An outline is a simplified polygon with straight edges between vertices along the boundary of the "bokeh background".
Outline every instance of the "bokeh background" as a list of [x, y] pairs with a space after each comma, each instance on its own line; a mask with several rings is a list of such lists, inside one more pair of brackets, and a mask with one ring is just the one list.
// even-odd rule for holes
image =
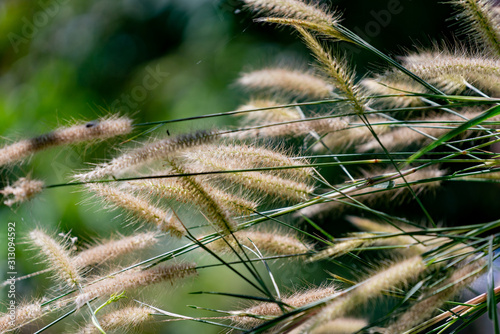
[[[39, 134], [80, 119], [91, 120], [110, 111], [129, 115], [139, 122], [164, 120], [233, 110], [247, 99], [247, 95], [232, 84], [241, 72], [276, 64], [307, 64], [312, 62], [308, 52], [291, 30], [254, 23], [252, 14], [245, 10], [240, 1], [198, 0], [1, 0], [0, 5], [0, 134], [2, 143]], [[383, 51], [395, 57], [409, 50], [429, 47], [444, 40], [453, 42], [457, 26], [449, 6], [433, 0], [339, 1], [323, 2], [345, 14], [343, 24]], [[8, 222], [16, 222], [18, 250], [17, 266], [19, 274], [26, 274], [43, 268], [28, 250], [24, 235], [38, 225], [53, 233], [70, 233], [78, 237], [80, 243], [120, 233], [130, 234], [135, 227], [125, 225], [116, 213], [104, 212], [76, 187], [49, 190], [33, 201], [13, 210], [4, 206], [0, 207], [0, 277], [4, 277], [5, 242]], [[20, 176], [30, 174], [51, 184], [69, 181], [72, 171], [87, 167], [85, 163], [102, 161], [115, 152], [108, 147], [120, 143], [111, 141], [100, 145], [63, 148], [42, 153], [22, 165], [0, 170], [0, 180], [4, 185]], [[177, 289], [155, 288], [141, 294], [141, 299], [172, 312], [184, 314], [199, 314], [185, 306], [191, 304], [213, 308], [235, 309], [237, 303], [228, 304], [228, 298], [193, 296], [186, 293], [202, 289], [210, 291], [241, 292], [244, 286], [240, 279], [223, 270], [204, 270], [196, 281], [189, 281]], [[290, 289], [319, 283], [328, 277], [325, 268], [282, 265], [273, 268], [282, 285]], [[196, 330], [206, 333], [219, 332], [219, 328], [197, 323], [157, 323], [143, 332], [192, 333]], [[359, 78], [384, 66], [369, 55], [345, 45], [341, 45], [356, 68]], [[173, 134], [200, 128], [223, 126], [232, 123], [231, 118], [177, 124], [160, 129], [156, 135], [161, 136], [168, 129]], [[17, 284], [19, 298], [41, 294], [51, 284], [46, 275]], [[176, 246], [173, 241], [140, 256], [153, 255]], [[59, 333], [76, 325], [67, 323], [46, 332]], [[456, 205], [452, 196], [449, 203], [440, 204], [453, 209]], [[0, 300], [4, 300], [5, 291], [0, 289]], [[211, 262], [208, 256], [200, 261]]]

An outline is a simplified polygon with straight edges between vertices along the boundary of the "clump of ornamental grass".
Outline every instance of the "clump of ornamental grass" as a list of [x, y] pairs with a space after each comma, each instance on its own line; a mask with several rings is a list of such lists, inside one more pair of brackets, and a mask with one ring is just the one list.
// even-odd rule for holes
[[[152, 319], [171, 321], [197, 321], [219, 326], [221, 331], [306, 334], [372, 332], [393, 333], [444, 332], [460, 321], [463, 328], [487, 310], [494, 321], [499, 287], [493, 286], [493, 262], [499, 238], [499, 222], [468, 222], [463, 226], [448, 226], [449, 222], [434, 222], [435, 209], [427, 209], [425, 202], [441, 202], [439, 189], [453, 182], [497, 182], [497, 154], [499, 101], [494, 98], [500, 91], [498, 8], [486, 0], [451, 0], [471, 45], [421, 49], [394, 60], [342, 25], [339, 13], [314, 2], [298, 0], [244, 0], [245, 7], [263, 16], [259, 21], [281, 25], [297, 34], [309, 49], [315, 68], [267, 67], [240, 75], [237, 83], [251, 94], [246, 104], [232, 112], [137, 124], [144, 128], [192, 120], [237, 115], [240, 125], [188, 132], [175, 137], [143, 139], [133, 148], [120, 148], [121, 154], [88, 170], [74, 173], [72, 182], [51, 185], [25, 177], [13, 182], [7, 179], [2, 193], [6, 205], [22, 204], [45, 189], [77, 186], [93, 193], [102, 207], [116, 209], [139, 223], [138, 231], [123, 236], [117, 223], [115, 238], [81, 245], [79, 237], [55, 239], [41, 229], [31, 231], [28, 238], [48, 268], [13, 280], [30, 280], [42, 272], [53, 272], [58, 283], [32, 303], [18, 305], [13, 322], [8, 312], [0, 316], [0, 332], [14, 330], [50, 314], [54, 327], [75, 312], [90, 314], [91, 320], [80, 328], [80, 333], [124, 332]], [[218, 314], [211, 318], [172, 313], [163, 296], [176, 289], [165, 284], [154, 302], [158, 307], [148, 307], [138, 298], [126, 307], [110, 306], [119, 299], [164, 282], [173, 286], [182, 279], [221, 267], [225, 270], [209, 288], [196, 286], [197, 293], [240, 299], [226, 311], [203, 306], [191, 306]], [[57, 130], [45, 135], [7, 145], [0, 149], [0, 166], [18, 164], [46, 148], [130, 134], [134, 126], [127, 116], [114, 116]], [[338, 42], [343, 41], [379, 57], [390, 66], [360, 80]], [[458, 294], [486, 271], [489, 275], [488, 292], [450, 310]], [[237, 292], [225, 285], [226, 280], [241, 280], [249, 289]], [[141, 250], [154, 246], [162, 251], [146, 258]], [[410, 213], [406, 203], [415, 204], [420, 211]], [[480, 55], [472, 49], [479, 44], [486, 52]], [[134, 258], [128, 266], [121, 257]], [[283, 287], [296, 292], [282, 295]], [[206, 252], [210, 257], [199, 257], [199, 251]], [[178, 239], [163, 237], [167, 232]]]

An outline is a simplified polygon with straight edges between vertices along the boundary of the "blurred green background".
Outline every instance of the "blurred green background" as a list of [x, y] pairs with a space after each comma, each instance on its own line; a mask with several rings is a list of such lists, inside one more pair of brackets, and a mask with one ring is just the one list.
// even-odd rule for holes
[[[80, 119], [91, 120], [110, 111], [130, 115], [138, 122], [163, 120], [233, 110], [248, 97], [232, 84], [242, 70], [252, 70], [271, 64], [312, 62], [308, 53], [290, 29], [262, 25], [252, 22], [253, 15], [245, 10], [240, 1], [198, 0], [43, 0], [39, 1], [3, 0], [0, 4], [0, 131], [2, 143], [39, 134]], [[453, 15], [449, 6], [433, 1], [372, 1], [345, 1], [324, 2], [332, 8], [337, 7], [344, 13], [344, 25], [362, 36], [379, 49], [395, 56], [416, 46], [429, 47], [434, 41], [453, 40], [453, 21], [445, 21]], [[44, 268], [32, 258], [35, 253], [26, 251], [25, 234], [38, 225], [53, 233], [70, 232], [84, 242], [118, 233], [133, 233], [134, 226], [126, 227], [116, 213], [103, 212], [96, 206], [89, 205], [87, 196], [77, 188], [50, 189], [31, 202], [14, 209], [0, 206], [0, 246], [6, 241], [7, 222], [17, 222], [18, 273], [25, 274]], [[103, 161], [115, 152], [108, 147], [120, 143], [111, 141], [100, 145], [63, 148], [41, 153], [28, 162], [1, 170], [1, 181], [4, 185], [21, 176], [30, 174], [51, 184], [69, 181], [73, 170], [87, 167], [86, 163]], [[240, 279], [224, 270], [204, 270], [196, 280], [189, 280], [177, 292], [165, 292], [169, 287], [148, 289], [140, 298], [166, 310], [186, 314], [200, 314], [186, 308], [187, 304], [216, 308], [234, 309], [239, 303], [227, 298], [191, 296], [186, 292], [199, 290], [241, 292], [244, 285]], [[281, 284], [289, 289], [322, 282], [329, 275], [320, 267], [276, 266], [275, 271]], [[219, 328], [209, 325], [181, 322], [155, 325], [149, 331], [166, 333], [219, 332]], [[370, 71], [380, 69], [382, 65], [365, 53], [347, 46], [348, 57], [355, 66], [360, 78]], [[18, 283], [19, 298], [40, 296], [51, 283], [46, 276]], [[228, 124], [232, 120], [218, 119], [213, 121], [191, 122], [167, 127], [170, 133]], [[151, 255], [170, 249], [176, 245], [173, 241], [151, 251]], [[56, 334], [69, 328], [67, 324], [47, 331]], [[0, 247], [0, 259], [6, 259], [6, 247]], [[4, 278], [5, 268], [0, 264], [0, 277]], [[213, 262], [207, 255], [200, 262]], [[4, 300], [5, 291], [0, 290], [0, 300]], [[164, 135], [166, 126], [157, 135]]]

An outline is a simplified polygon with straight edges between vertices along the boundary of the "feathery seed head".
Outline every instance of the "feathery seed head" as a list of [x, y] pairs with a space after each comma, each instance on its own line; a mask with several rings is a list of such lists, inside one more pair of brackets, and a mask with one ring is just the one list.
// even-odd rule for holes
[[12, 206], [13, 204], [27, 201], [31, 199], [38, 194], [43, 191], [44, 182], [40, 180], [34, 180], [27, 177], [23, 177], [15, 181], [11, 186], [7, 186], [2, 190], [0, 190], [0, 193], [5, 197], [4, 204], [8, 206]]
[[423, 103], [419, 97], [405, 96], [403, 94], [418, 93], [426, 93], [425, 89], [417, 83], [412, 81], [394, 79], [391, 75], [388, 74], [374, 79], [365, 79], [360, 82], [365, 92], [371, 95], [401, 95], [398, 97], [389, 97], [377, 100], [382, 102], [390, 108], [395, 107], [405, 107], [422, 105]]
[[500, 54], [500, 33], [497, 14], [496, 14], [490, 1], [484, 0], [452, 0], [448, 2], [457, 7], [457, 20], [465, 24], [464, 28], [464, 32], [472, 37], [476, 43], [484, 48], [494, 56], [498, 57]]
[[361, 238], [338, 242], [331, 246], [311, 256], [308, 260], [308, 262], [312, 262], [325, 259], [337, 257], [344, 255], [352, 251], [357, 248], [369, 246], [377, 241], [374, 239], [370, 239], [366, 238], [374, 235], [367, 233], [363, 235], [356, 235]]
[[[305, 200], [312, 192], [314, 188], [305, 182], [311, 182], [311, 177], [304, 182], [299, 181], [303, 178], [288, 174], [269, 173], [265, 171], [261, 172], [252, 172], [240, 172], [217, 174], [214, 178], [222, 179], [241, 186], [245, 189], [250, 189], [272, 196], [276, 196], [285, 200]], [[255, 158], [246, 158], [238, 159], [236, 155], [232, 154], [212, 154], [212, 152], [199, 152], [194, 151], [186, 154], [194, 166], [199, 166], [201, 170], [225, 171], [238, 170], [247, 167], [252, 169]]]
[[245, 113], [243, 117], [244, 119], [243, 124], [247, 125], [247, 126], [281, 122], [297, 120], [302, 118], [296, 109], [291, 107], [280, 107], [287, 104], [285, 103], [280, 103], [279, 101], [264, 99], [253, 99], [246, 104], [239, 107], [239, 111], [259, 109], [264, 109]]
[[[211, 195], [210, 191], [212, 188], [206, 185], [206, 182], [201, 181], [193, 176], [183, 176], [178, 179], [184, 189], [194, 195], [196, 199], [196, 203], [201, 210], [207, 217], [211, 223], [226, 234], [235, 229], [235, 222], [230, 217], [227, 211], [224, 210], [223, 207], [216, 197]], [[170, 158], [168, 160], [174, 172], [178, 174], [189, 174], [190, 171], [178, 159]]]
[[[256, 247], [263, 252], [276, 255], [290, 255], [308, 253], [313, 247], [301, 241], [296, 237], [291, 235], [281, 234], [277, 232], [243, 231], [239, 231], [225, 237], [226, 241], [234, 248], [236, 247], [236, 242], [234, 239], [233, 235], [236, 237], [239, 243], [253, 249]], [[217, 240], [207, 245], [209, 248], [223, 252], [230, 252], [231, 250], [224, 240]]]
[[338, 24], [339, 20], [337, 14], [329, 12], [325, 9], [321, 8], [317, 5], [298, 0], [244, 0], [246, 6], [261, 14], [307, 21], [323, 26], [332, 27]]
[[57, 129], [52, 132], [29, 139], [20, 141], [6, 146], [0, 149], [0, 166], [12, 163], [23, 159], [39, 151], [52, 147], [72, 144], [99, 139], [107, 139], [116, 136], [130, 133], [132, 129], [132, 121], [126, 117], [111, 116], [111, 117], [63, 128]]
[[158, 242], [158, 233], [152, 232], [146, 232], [124, 237], [113, 240], [107, 241], [97, 245], [88, 247], [77, 254], [72, 260], [77, 268], [83, 268], [94, 264], [98, 264], [108, 260], [152, 246]]
[[[481, 54], [457, 50], [435, 49], [437, 50], [427, 51], [423, 50], [417, 53], [411, 54], [402, 58], [403, 65], [409, 70], [449, 94], [458, 94], [462, 92], [466, 89], [468, 83], [482, 90], [486, 93], [497, 96], [500, 94], [500, 85], [497, 80], [500, 76], [500, 61], [495, 58], [486, 57]], [[398, 72], [391, 71], [381, 77], [382, 81], [388, 80], [388, 83], [400, 85], [404, 85], [404, 82], [408, 81], [406, 76]]]
[[[186, 153], [187, 158], [195, 161], [199, 161], [205, 158], [230, 161], [239, 163], [240, 169], [247, 169], [265, 167], [278, 167], [306, 165], [310, 162], [306, 159], [294, 159], [280, 152], [276, 149], [269, 149], [255, 145], [237, 144], [228, 144], [226, 145], [203, 145]], [[310, 182], [313, 172], [313, 168], [291, 168], [289, 169], [281, 169], [268, 171], [268, 172], [279, 176], [292, 178], [298, 181], [305, 182]]]
[[397, 262], [373, 275], [364, 281], [358, 284], [355, 288], [344, 295], [334, 299], [328, 304], [315, 316], [305, 323], [305, 327], [311, 330], [317, 328], [326, 322], [332, 320], [342, 317], [348, 312], [367, 301], [377, 296], [383, 291], [389, 289], [398, 287], [405, 284], [411, 280], [415, 280], [426, 268], [424, 261], [419, 255], [414, 257]]
[[[300, 201], [306, 200], [315, 188], [303, 182], [299, 182], [262, 172], [236, 172], [234, 173], [226, 173], [217, 175], [217, 178], [239, 185], [245, 189], [256, 191], [274, 198], [278, 198], [283, 200]], [[206, 169], [217, 170], [228, 170], [238, 169], [234, 161], [232, 166], [229, 162], [208, 158], [197, 162]]]
[[21, 304], [15, 307], [15, 313], [14, 318], [11, 313], [0, 315], [0, 333], [4, 333], [6, 332], [23, 326], [30, 322], [39, 318], [43, 315], [43, 311], [40, 302], [36, 301], [28, 304]]
[[[452, 273], [449, 278], [444, 281], [440, 286], [427, 292], [421, 296], [421, 298], [402, 314], [394, 322], [384, 329], [384, 334], [397, 334], [402, 333], [412, 328], [430, 317], [447, 301], [453, 298], [460, 290], [469, 285], [483, 273], [485, 268], [485, 261], [478, 260], [467, 264], [458, 269], [452, 268]], [[435, 290], [445, 289], [436, 293]]]
[[307, 72], [296, 70], [291, 70], [283, 68], [268, 68], [247, 73], [243, 73], [238, 80], [238, 84], [252, 91], [261, 91], [277, 93], [285, 93], [294, 96], [321, 99], [327, 98], [331, 96], [333, 92], [333, 86], [320, 77]]
[[296, 27], [307, 45], [315, 57], [321, 69], [332, 81], [332, 83], [341, 95], [347, 99], [350, 106], [357, 113], [363, 114], [366, 108], [366, 101], [361, 95], [359, 86], [354, 83], [355, 77], [354, 71], [350, 70], [345, 60], [331, 53], [311, 34], [300, 27]]
[[158, 227], [161, 231], [170, 233], [171, 235], [179, 238], [183, 236], [185, 232], [182, 225], [171, 212], [155, 206], [151, 204], [145, 199], [138, 195], [132, 194], [126, 191], [121, 190], [115, 187], [102, 184], [87, 184], [87, 187], [90, 189], [103, 199], [105, 203], [124, 209], [131, 214], [141, 220], [152, 223]]
[[196, 275], [196, 264], [178, 264], [167, 266], [158, 266], [145, 270], [132, 270], [118, 274], [114, 276], [110, 276], [94, 284], [86, 286], [81, 294], [77, 298], [75, 302], [78, 308], [93, 298], [107, 296], [125, 291], [129, 291], [166, 281], [172, 284], [181, 279], [190, 276]]
[[[339, 131], [327, 134], [322, 140], [325, 145], [331, 149], [335, 148], [344, 151], [356, 144], [365, 142], [373, 138], [373, 134], [367, 126], [355, 127], [347, 127], [344, 129], [339, 129]], [[388, 126], [374, 126], [373, 129], [378, 136], [384, 134], [392, 129]], [[367, 118], [370, 123], [384, 122], [388, 120], [377, 117], [369, 117]], [[320, 142], [312, 148], [317, 152], [323, 151], [326, 149]], [[348, 122], [346, 122], [347, 126]]]
[[81, 279], [78, 268], [72, 260], [67, 248], [49, 236], [44, 232], [38, 229], [36, 229], [29, 233], [32, 244], [38, 248], [44, 256], [44, 260], [49, 264], [52, 270], [58, 273], [57, 277], [62, 279], [69, 287], [76, 287], [81, 281]]
[[[171, 178], [163, 179], [159, 178], [154, 180], [129, 182], [131, 186], [143, 192], [166, 199], [188, 204], [197, 203], [200, 199], [198, 193], [194, 193], [189, 190], [182, 181]], [[242, 196], [232, 194], [216, 188], [205, 182], [204, 183], [204, 189], [221, 207], [229, 216], [240, 215], [244, 215], [252, 213], [257, 209], [258, 203]]]
[[250, 110], [263, 108], [271, 108], [245, 114], [242, 123], [250, 128], [242, 132], [230, 133], [226, 137], [234, 137], [242, 139], [249, 138], [292, 136], [301, 136], [306, 135], [312, 132], [323, 134], [344, 129], [348, 124], [342, 119], [335, 118], [303, 119], [297, 109], [291, 108], [279, 107], [285, 104], [270, 100], [264, 100], [260, 99], [251, 101], [246, 105], [239, 108], [239, 110]]
[[[277, 316], [283, 313], [280, 308], [276, 303], [264, 302], [255, 305], [244, 310], [231, 312], [236, 315], [234, 321], [247, 327], [253, 326], [263, 321], [251, 316]], [[337, 292], [336, 286], [331, 285], [320, 287], [298, 292], [282, 299], [283, 302], [290, 306], [298, 308], [317, 301], [332, 295]]]
[[311, 331], [311, 334], [350, 334], [358, 332], [364, 327], [368, 326], [368, 322], [364, 319], [352, 318], [339, 318], [327, 322], [318, 326]]
[[[131, 307], [122, 308], [105, 315], [101, 318], [98, 319], [99, 323], [103, 330], [108, 331], [120, 330], [121, 332], [136, 328], [147, 321], [152, 319], [152, 310], [147, 307], [141, 307], [129, 306]], [[78, 334], [99, 334], [101, 333], [93, 323], [90, 323], [79, 329]]]
[[152, 142], [130, 151], [111, 160], [110, 162], [99, 165], [93, 170], [89, 172], [73, 175], [77, 180], [84, 181], [89, 181], [103, 178], [109, 176], [114, 176], [123, 174], [129, 170], [138, 168], [159, 159], [163, 159], [175, 154], [184, 149], [209, 142], [215, 140], [219, 135], [217, 131], [199, 131], [192, 133], [178, 136], [175, 138], [169, 138]]

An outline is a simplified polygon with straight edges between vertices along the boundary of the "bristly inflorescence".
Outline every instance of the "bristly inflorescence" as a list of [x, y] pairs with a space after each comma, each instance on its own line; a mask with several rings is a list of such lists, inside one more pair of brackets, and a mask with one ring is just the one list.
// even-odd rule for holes
[[154, 224], [161, 231], [170, 233], [173, 236], [178, 237], [182, 237], [185, 233], [182, 225], [172, 213], [172, 212], [163, 208], [151, 204], [147, 199], [129, 192], [121, 190], [116, 187], [102, 184], [89, 184], [88, 187], [99, 196], [103, 198], [105, 204], [112, 205], [123, 209], [139, 219], [139, 221], [143, 221]]
[[11, 206], [17, 203], [21, 203], [27, 201], [31, 199], [35, 196], [43, 191], [44, 181], [32, 179], [28, 177], [22, 177], [17, 180], [11, 185], [7, 186], [3, 189], [0, 192], [5, 198], [4, 205]]
[[113, 116], [68, 127], [60, 128], [53, 131], [30, 139], [22, 140], [12, 144], [7, 145], [0, 149], [0, 166], [11, 164], [26, 158], [33, 154], [48, 148], [57, 146], [61, 146], [100, 139], [106, 139], [121, 135], [126, 135], [132, 131], [132, 120], [127, 117], [121, 116]]
[[332, 96], [333, 92], [333, 87], [326, 78], [321, 77], [308, 72], [298, 70], [283, 68], [267, 68], [242, 74], [238, 80], [238, 84], [251, 91], [264, 92], [269, 91], [279, 94], [281, 93], [304, 98], [321, 99], [325, 99]]
[[168, 138], [147, 143], [142, 146], [125, 153], [115, 158], [108, 163], [99, 165], [91, 171], [84, 173], [76, 174], [75, 179], [83, 181], [89, 181], [104, 178], [110, 176], [118, 176], [128, 171], [139, 168], [156, 160], [164, 159], [176, 154], [178, 151], [215, 140], [219, 135], [217, 131], [200, 131], [189, 134], [185, 134], [174, 138]]
[[109, 296], [113, 294], [118, 294], [124, 291], [132, 291], [136, 289], [143, 288], [153, 284], [164, 282], [169, 282], [172, 284], [183, 278], [196, 275], [196, 268], [194, 264], [188, 263], [165, 266], [158, 266], [150, 269], [142, 270], [138, 269], [128, 272], [106, 277], [96, 283], [84, 287], [83, 291], [78, 296], [75, 302], [78, 308], [94, 298]]
[[488, 52], [497, 57], [500, 55], [500, 34], [498, 13], [493, 9], [495, 5], [491, 1], [485, 0], [453, 0], [449, 2], [458, 8], [457, 19], [464, 25], [464, 31], [467, 35], [472, 36], [477, 44], [484, 47]]
[[79, 269], [71, 259], [71, 256], [65, 244], [57, 241], [45, 233], [43, 230], [38, 229], [32, 231], [30, 234], [30, 241], [34, 246], [40, 250], [43, 255], [43, 259], [57, 275], [55, 276], [70, 287], [76, 287], [82, 282], [82, 278], [80, 274]]

